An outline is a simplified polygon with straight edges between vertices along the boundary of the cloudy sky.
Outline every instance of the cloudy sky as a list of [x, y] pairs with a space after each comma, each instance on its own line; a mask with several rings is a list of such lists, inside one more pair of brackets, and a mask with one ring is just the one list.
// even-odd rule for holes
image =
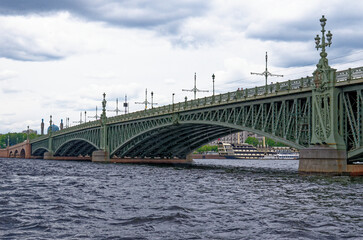
[[[319, 57], [313, 40], [320, 30], [319, 20], [323, 14], [328, 19], [326, 28], [333, 32], [333, 43], [327, 54], [331, 65], [339, 70], [363, 66], [363, 2], [358, 0], [345, 1], [337, 0], [326, 1], [320, 0], [209, 0], [152, 0], [0, 0], [0, 133], [26, 130], [27, 125], [39, 131], [42, 117], [48, 123], [52, 114], [56, 124], [69, 117], [72, 125], [79, 120], [80, 112], [87, 111], [88, 116], [95, 115], [95, 107], [101, 108], [102, 94], [106, 92], [109, 110], [116, 109], [115, 98], [122, 102], [126, 93], [130, 103], [130, 111], [142, 110], [144, 106], [133, 103], [144, 101], [145, 88], [154, 92], [154, 101], [161, 105], [170, 104], [173, 92], [177, 101], [182, 101], [185, 96], [192, 98], [193, 94], [180, 90], [193, 88], [193, 75], [197, 72], [197, 88], [212, 91], [212, 73], [216, 75], [216, 92], [221, 93], [265, 84], [263, 76], [251, 76], [249, 72], [264, 72], [265, 51], [269, 53], [269, 71], [278, 74], [285, 74], [284, 78], [272, 78], [268, 81], [284, 81], [312, 74]], [[199, 98], [211, 93], [198, 93]], [[109, 117], [116, 114], [108, 111]]]

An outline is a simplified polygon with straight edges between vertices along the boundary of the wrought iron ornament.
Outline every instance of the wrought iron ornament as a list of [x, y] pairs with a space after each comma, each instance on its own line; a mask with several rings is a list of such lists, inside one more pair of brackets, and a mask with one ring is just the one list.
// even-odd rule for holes
[[321, 33], [322, 31], [322, 38], [318, 34], [315, 38], [315, 42], [316, 44], [315, 48], [318, 50], [321, 49], [320, 55], [321, 57], [318, 64], [317, 63], [317, 68], [313, 74], [314, 74], [314, 88], [320, 91], [324, 91], [328, 86], [327, 86], [329, 82], [332, 82], [329, 80], [330, 76], [329, 75], [333, 69], [329, 66], [327, 56], [326, 47], [330, 47], [332, 43], [332, 34], [329, 30], [325, 37], [325, 31], [326, 33], [325, 27], [327, 19], [323, 15], [321, 19], [320, 20], [320, 24], [322, 28]]

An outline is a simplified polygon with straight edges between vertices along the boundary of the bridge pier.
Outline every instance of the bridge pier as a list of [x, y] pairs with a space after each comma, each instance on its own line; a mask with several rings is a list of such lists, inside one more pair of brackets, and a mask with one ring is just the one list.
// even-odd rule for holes
[[363, 165], [347, 165], [347, 154], [346, 150], [342, 150], [334, 149], [324, 145], [320, 145], [300, 150], [299, 168], [299, 172], [304, 173], [320, 173], [336, 175], [363, 175]]
[[110, 162], [109, 153], [107, 151], [101, 150], [97, 150], [92, 153], [92, 162]]
[[52, 160], [53, 158], [53, 153], [51, 152], [45, 152], [43, 158], [45, 160]]

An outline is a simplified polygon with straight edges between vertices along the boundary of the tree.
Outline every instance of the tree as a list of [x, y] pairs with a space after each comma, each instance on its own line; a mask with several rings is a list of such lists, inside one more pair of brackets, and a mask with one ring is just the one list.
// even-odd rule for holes
[[272, 147], [285, 147], [286, 145], [280, 142], [277, 142], [269, 138], [266, 138], [266, 145]]
[[205, 145], [201, 147], [196, 150], [197, 152], [201, 154], [201, 153], [213, 151], [213, 152], [217, 152], [218, 150], [218, 146]]
[[248, 137], [245, 141], [245, 143], [250, 144], [256, 147], [256, 146], [260, 144], [260, 143], [257, 138], [253, 137]]
[[[14, 145], [18, 143], [24, 142], [27, 138], [27, 134], [25, 133], [9, 133], [7, 134], [0, 134], [0, 148], [6, 148], [8, 143], [8, 135], [9, 137], [9, 144], [10, 146]], [[30, 133], [29, 135], [29, 139], [33, 139], [37, 137], [38, 136], [34, 133]]]

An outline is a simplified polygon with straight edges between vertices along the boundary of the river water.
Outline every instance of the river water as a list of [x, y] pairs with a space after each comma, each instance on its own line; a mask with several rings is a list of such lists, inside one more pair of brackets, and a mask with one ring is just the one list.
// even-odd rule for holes
[[11, 159], [0, 159], [0, 239], [239, 239], [362, 239], [363, 233], [363, 177], [300, 176], [297, 171], [298, 161], [256, 160], [197, 160], [189, 167], [171, 166], [112, 164], [99, 164], [88, 162]]

